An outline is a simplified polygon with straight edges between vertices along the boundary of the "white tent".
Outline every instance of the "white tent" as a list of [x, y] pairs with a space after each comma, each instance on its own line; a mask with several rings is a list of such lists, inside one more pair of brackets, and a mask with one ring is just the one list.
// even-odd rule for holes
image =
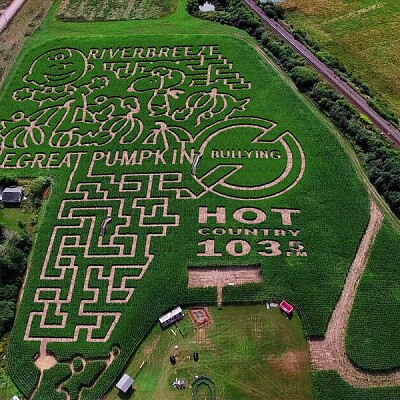
[[116, 385], [116, 387], [124, 393], [125, 393], [131, 388], [134, 381], [129, 375], [125, 374], [121, 378]]

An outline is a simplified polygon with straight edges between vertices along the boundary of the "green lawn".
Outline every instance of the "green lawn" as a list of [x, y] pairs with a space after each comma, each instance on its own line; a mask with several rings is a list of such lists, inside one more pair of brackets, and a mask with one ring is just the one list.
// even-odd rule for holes
[[321, 0], [317, 2], [313, 0], [286, 0], [285, 5], [292, 11], [287, 14], [288, 21], [296, 27], [304, 30], [324, 49], [339, 60], [351, 71], [362, 78], [370, 87], [375, 94], [383, 97], [393, 110], [400, 114], [400, 81], [397, 74], [400, 69], [400, 59], [398, 55], [398, 49], [400, 45], [400, 3], [392, 0], [363, 0], [351, 1], [339, 0], [335, 1], [327, 0]]
[[28, 222], [31, 215], [30, 213], [25, 211], [22, 207], [14, 207], [6, 206], [0, 208], [0, 225], [4, 226], [8, 230], [15, 232], [19, 231], [18, 221], [22, 221], [24, 223]]
[[[250, 306], [225, 307], [221, 310], [210, 308], [213, 324], [196, 332], [188, 316], [179, 323], [179, 327], [187, 333], [184, 338], [179, 333], [175, 336], [176, 329], [172, 327], [162, 331], [158, 324], [152, 330], [148, 337], [141, 345], [125, 372], [135, 378], [133, 394], [121, 398], [127, 399], [166, 400], [191, 399], [190, 384], [194, 381], [196, 375], [206, 375], [214, 381], [219, 400], [279, 400], [310, 400], [314, 398], [311, 380], [311, 372], [307, 345], [300, 321], [297, 315], [291, 320], [284, 318], [277, 309], [267, 310], [264, 305]], [[183, 378], [189, 383], [185, 390], [174, 389], [171, 385], [175, 378]], [[116, 400], [121, 399], [115, 387], [105, 399]], [[177, 360], [176, 366], [172, 366], [169, 361], [169, 355], [175, 355]], [[193, 361], [193, 351], [199, 352], [199, 363]], [[145, 361], [144, 365], [139, 372], [139, 367]], [[175, 345], [179, 346], [178, 350], [173, 349]]]

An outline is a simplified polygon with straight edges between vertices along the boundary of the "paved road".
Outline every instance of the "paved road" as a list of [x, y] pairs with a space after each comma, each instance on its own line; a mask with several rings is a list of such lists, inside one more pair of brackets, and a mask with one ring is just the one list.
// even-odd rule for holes
[[27, 0], [14, 0], [7, 8], [3, 10], [3, 11], [0, 15], [0, 33], [2, 32], [17, 12], [25, 2]]
[[244, 0], [244, 3], [262, 19], [265, 24], [269, 27], [271, 31], [277, 35], [293, 48], [299, 54], [313, 67], [322, 75], [356, 107], [363, 113], [389, 138], [400, 148], [400, 131], [391, 124], [370, 107], [364, 98], [354, 90], [345, 82], [338, 77], [335, 73], [316, 57], [308, 48], [298, 41], [286, 30], [278, 23], [265, 15], [262, 9], [255, 4], [253, 0]]

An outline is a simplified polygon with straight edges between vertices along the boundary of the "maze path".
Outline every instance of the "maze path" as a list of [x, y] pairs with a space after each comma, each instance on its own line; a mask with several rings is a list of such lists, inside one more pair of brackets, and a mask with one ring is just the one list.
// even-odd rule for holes
[[[61, 49], [49, 50], [38, 56], [13, 92], [9, 114], [0, 123], [0, 168], [51, 169], [57, 177], [59, 207], [48, 220], [51, 230], [46, 234], [47, 254], [35, 255], [39, 270], [34, 271], [32, 302], [21, 324], [25, 342], [41, 342], [37, 365], [40, 371], [39, 387], [50, 384], [43, 372], [59, 364], [67, 364], [65, 356], [77, 355], [85, 342], [105, 351], [115, 342], [125, 350], [131, 343], [117, 327], [130, 305], [145, 306], [133, 302], [147, 270], [165, 255], [157, 252], [156, 243], [177, 231], [181, 222], [176, 201], [207, 202], [210, 195], [239, 200], [258, 199], [281, 195], [300, 181], [305, 168], [305, 157], [300, 144], [292, 133], [279, 128], [275, 122], [249, 115], [252, 85], [219, 50], [218, 45], [160, 47]], [[239, 151], [249, 156], [245, 159], [213, 160], [212, 149]], [[68, 397], [68, 385], [80, 379], [72, 368], [70, 376], [55, 388], [57, 394]], [[231, 275], [218, 288], [220, 302], [223, 286], [230, 282], [260, 281], [256, 272], [253, 277]], [[248, 173], [260, 168], [271, 173], [254, 182]], [[196, 155], [201, 156], [194, 175], [190, 173]], [[117, 355], [111, 353], [105, 362], [107, 369]], [[84, 367], [99, 360], [82, 359]]]
[[[173, 121], [183, 122], [193, 118], [198, 126], [205, 120], [226, 119], [233, 114], [244, 110], [250, 99], [241, 93], [250, 89], [252, 85], [233, 69], [233, 65], [219, 53], [218, 46], [203, 46], [200, 51], [191, 53], [186, 46], [183, 54], [176, 53], [172, 62], [161, 57], [154, 57], [155, 53], [149, 52], [150, 59], [143, 58], [139, 61], [114, 60], [115, 55], [110, 51], [108, 62], [104, 50], [98, 57], [99, 49], [91, 49], [89, 54], [71, 48], [51, 50], [41, 55], [33, 62], [29, 71], [24, 77], [25, 86], [14, 91], [13, 100], [25, 105], [24, 109], [31, 109], [35, 106], [33, 112], [17, 110], [9, 120], [0, 121], [0, 149], [28, 149], [33, 146], [46, 146], [63, 149], [79, 146], [101, 146], [114, 142], [122, 144], [132, 144], [143, 134], [145, 117], [164, 117]], [[121, 88], [117, 97], [106, 94], [115, 83]], [[160, 56], [171, 49], [174, 56], [176, 47], [160, 50]], [[196, 93], [192, 93], [191, 87], [200, 88]]]
[[[51, 236], [49, 248], [40, 276], [42, 285], [47, 282], [58, 287], [37, 287], [34, 302], [42, 305], [42, 310], [30, 313], [24, 340], [64, 342], [77, 342], [81, 330], [87, 331], [86, 338], [88, 342], [107, 342], [121, 316], [121, 312], [109, 312], [101, 309], [100, 304], [110, 305], [128, 303], [135, 289], [130, 286], [130, 281], [140, 280], [155, 256], [151, 251], [152, 238], [166, 236], [169, 227], [179, 227], [179, 216], [168, 212], [169, 197], [160, 197], [165, 182], [171, 185], [171, 177], [163, 177], [170, 174], [124, 174], [123, 179], [116, 181], [114, 175], [92, 175], [93, 163], [89, 169], [87, 179], [109, 178], [110, 184], [118, 186], [119, 198], [111, 197], [109, 188], [103, 188], [103, 184], [98, 182], [79, 183], [73, 188], [74, 175], [79, 167], [78, 162], [70, 176], [65, 194], [83, 194], [82, 200], [63, 200], [57, 217], [57, 221], [78, 222], [70, 225], [56, 225]], [[71, 305], [74, 295], [82, 292], [91, 293], [91, 299], [80, 300], [77, 316], [91, 318], [91, 323], [76, 323], [73, 336], [65, 336], [62, 332], [69, 322], [70, 310], [64, 311], [66, 305]], [[122, 224], [117, 224], [106, 243], [104, 237], [99, 234], [99, 220], [112, 215], [113, 208]], [[133, 221], [131, 216], [124, 213], [127, 198], [123, 197], [125, 192], [137, 192], [130, 208], [138, 214], [137, 220]], [[83, 269], [82, 260], [78, 260], [76, 253], [80, 253], [83, 257], [86, 272], [83, 287], [78, 287], [77, 278], [79, 271]], [[32, 325], [37, 318], [40, 318], [39, 326], [41, 334], [32, 334]], [[106, 283], [106, 292], [92, 285], [93, 280]], [[121, 232], [137, 224], [141, 234]], [[60, 330], [56, 337], [46, 336], [46, 329], [56, 329]], [[130, 177], [129, 184], [135, 183], [136, 189], [125, 189], [124, 186]], [[101, 198], [91, 199], [91, 187], [96, 194], [101, 193]], [[100, 311], [92, 312], [86, 311], [96, 304]], [[59, 324], [45, 322], [59, 316]], [[99, 206], [84, 206], [90, 200]], [[94, 265], [109, 260], [107, 271], [105, 265]], [[104, 330], [106, 324], [106, 333], [98, 337], [100, 331]], [[175, 190], [170, 187], [165, 190], [170, 192]], [[140, 271], [134, 275], [131, 271]], [[120, 264], [125, 259], [126, 265]], [[135, 260], [142, 261], [135, 264]], [[55, 263], [51, 262], [53, 256]]]

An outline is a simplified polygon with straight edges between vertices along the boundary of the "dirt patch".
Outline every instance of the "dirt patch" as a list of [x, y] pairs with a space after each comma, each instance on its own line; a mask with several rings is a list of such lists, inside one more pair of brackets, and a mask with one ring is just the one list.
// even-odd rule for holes
[[47, 340], [43, 340], [42, 342], [41, 340], [40, 351], [38, 356], [35, 360], [35, 364], [36, 366], [40, 371], [42, 374], [42, 371], [49, 369], [53, 367], [57, 364], [57, 359], [50, 353], [46, 351], [47, 344]]
[[218, 305], [222, 305], [222, 287], [230, 285], [239, 285], [249, 283], [262, 283], [262, 271], [260, 266], [239, 266], [238, 267], [202, 268], [189, 268], [188, 273], [188, 287], [217, 287], [217, 299]]
[[272, 366], [272, 368], [285, 376], [290, 376], [299, 375], [303, 373], [306, 369], [309, 362], [307, 352], [295, 351], [288, 351], [279, 356], [271, 358], [269, 362]]
[[46, 370], [51, 368], [55, 366], [57, 364], [57, 360], [54, 356], [49, 353], [44, 354], [46, 355], [41, 355], [36, 359], [35, 364], [40, 371]]
[[189, 315], [193, 323], [197, 329], [210, 325], [212, 322], [212, 320], [206, 308], [195, 308], [189, 310]]
[[45, 189], [42, 195], [42, 199], [48, 199], [50, 195], [51, 189], [50, 187], [49, 187]]

